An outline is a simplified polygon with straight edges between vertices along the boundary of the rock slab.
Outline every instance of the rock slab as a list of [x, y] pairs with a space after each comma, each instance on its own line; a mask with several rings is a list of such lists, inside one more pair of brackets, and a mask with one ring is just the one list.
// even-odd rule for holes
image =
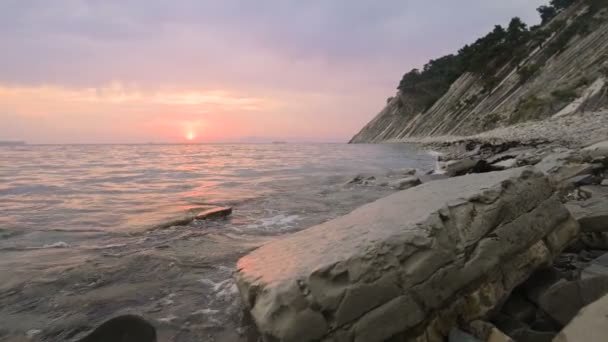
[[469, 322], [485, 316], [539, 266], [546, 265], [578, 234], [579, 226], [555, 195], [550, 181], [542, 173], [528, 167], [498, 172], [470, 175], [427, 183], [392, 195], [361, 207], [347, 215], [269, 243], [239, 260], [235, 277], [239, 291], [265, 341], [382, 341], [392, 338], [420, 341], [442, 341], [456, 322]]

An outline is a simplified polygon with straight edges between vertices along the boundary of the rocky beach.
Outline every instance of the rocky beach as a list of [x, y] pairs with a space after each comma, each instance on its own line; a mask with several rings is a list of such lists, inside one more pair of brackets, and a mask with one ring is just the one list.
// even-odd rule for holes
[[[293, 144], [277, 140], [268, 144], [239, 144], [19, 146], [4, 149], [8, 162], [0, 177], [7, 181], [0, 189], [6, 213], [0, 217], [0, 340], [14, 342], [193, 342], [197, 341], [246, 342], [608, 342], [608, 2], [601, 0], [553, 0], [537, 9], [541, 22], [530, 27], [517, 17], [457, 51], [404, 74], [394, 95], [387, 99], [379, 113], [345, 144]], [[257, 107], [241, 98], [230, 101]], [[194, 92], [179, 103], [198, 98]], [[197, 139], [191, 128], [187, 140]]]

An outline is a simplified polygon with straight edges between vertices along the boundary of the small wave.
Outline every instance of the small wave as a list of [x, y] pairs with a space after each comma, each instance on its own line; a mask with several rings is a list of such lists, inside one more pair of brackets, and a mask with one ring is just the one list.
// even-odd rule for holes
[[49, 244], [46, 244], [41, 247], [42, 249], [51, 248], [69, 248], [70, 246], [68, 243], [61, 241], [53, 243]]
[[281, 228], [287, 228], [293, 223], [300, 219], [300, 215], [290, 215], [280, 214], [275, 216], [267, 218], [263, 218], [258, 221], [260, 223], [256, 223], [248, 225], [247, 228], [254, 229], [259, 228], [268, 229], [269, 227], [280, 226], [284, 226]]
[[432, 151], [428, 151], [428, 154], [435, 157], [435, 167], [433, 173], [436, 174], [443, 174], [447, 171], [444, 169], [444, 165], [440, 162], [440, 157], [443, 156], [443, 153], [436, 151], [430, 150]]

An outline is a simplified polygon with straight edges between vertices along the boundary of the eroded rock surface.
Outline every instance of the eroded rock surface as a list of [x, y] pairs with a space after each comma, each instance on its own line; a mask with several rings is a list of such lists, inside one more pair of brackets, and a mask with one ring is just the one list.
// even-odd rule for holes
[[469, 322], [485, 316], [539, 266], [547, 264], [578, 234], [579, 226], [555, 195], [549, 180], [541, 173], [527, 167], [505, 171], [471, 175], [428, 183], [392, 195], [361, 207], [347, 215], [269, 243], [239, 260], [236, 275], [239, 291], [257, 326], [267, 341], [382, 341], [392, 337], [406, 338], [418, 341], [442, 341], [456, 322]]

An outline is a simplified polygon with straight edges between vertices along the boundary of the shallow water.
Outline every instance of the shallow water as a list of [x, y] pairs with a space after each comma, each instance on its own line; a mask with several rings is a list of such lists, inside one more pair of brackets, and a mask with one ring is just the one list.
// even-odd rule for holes
[[[12, 322], [15, 331], [42, 330], [41, 336], [62, 336], [84, 328], [62, 327], [48, 320], [59, 312], [83, 319], [76, 306], [87, 305], [87, 322], [129, 308], [147, 312], [176, 336], [183, 326], [197, 320], [205, 321], [203, 331], [209, 326], [226, 326], [234, 314], [228, 308], [234, 306], [235, 290], [231, 277], [232, 268], [239, 255], [280, 234], [305, 228], [346, 213], [358, 206], [393, 192], [391, 188], [379, 186], [344, 186], [357, 174], [384, 175], [393, 170], [410, 167], [428, 169], [434, 167], [434, 158], [410, 145], [284, 144], [219, 144], [215, 145], [61, 145], [0, 147], [0, 307], [0, 321]], [[233, 216], [225, 220], [197, 221], [174, 227], [171, 223], [194, 212], [216, 206], [230, 206], [234, 208]], [[167, 277], [150, 288], [160, 273]], [[100, 297], [105, 299], [98, 308], [95, 303]], [[35, 297], [49, 297], [45, 302]], [[21, 291], [25, 285], [31, 293]], [[189, 340], [183, 336], [175, 340]], [[27, 324], [21, 315], [30, 320]]]

